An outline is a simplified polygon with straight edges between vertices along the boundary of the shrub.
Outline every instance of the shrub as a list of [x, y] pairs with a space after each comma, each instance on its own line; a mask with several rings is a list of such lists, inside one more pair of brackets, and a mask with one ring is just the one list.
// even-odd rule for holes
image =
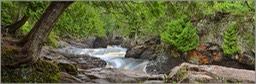
[[21, 33], [24, 35], [28, 34], [32, 28], [33, 27], [29, 24], [28, 20], [20, 29]]
[[237, 32], [236, 27], [236, 23], [231, 23], [233, 24], [229, 25], [224, 35], [224, 42], [222, 43], [222, 47], [224, 51], [224, 55], [229, 56], [227, 55], [232, 55], [236, 53], [240, 50], [237, 43], [238, 41], [237, 35], [236, 34]]
[[184, 20], [187, 18], [182, 18], [177, 20], [171, 21], [171, 22], [167, 24], [167, 31], [161, 34], [161, 37], [163, 41], [164, 42], [174, 46], [180, 50], [184, 52], [190, 50], [195, 49], [199, 44], [199, 37], [196, 32], [196, 29], [193, 27], [191, 22], [187, 21]]

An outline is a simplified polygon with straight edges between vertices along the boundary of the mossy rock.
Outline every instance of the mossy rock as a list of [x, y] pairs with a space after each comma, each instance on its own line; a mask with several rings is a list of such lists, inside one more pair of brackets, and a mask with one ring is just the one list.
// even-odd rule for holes
[[171, 79], [171, 81], [176, 82], [183, 80], [184, 78], [188, 73], [188, 70], [189, 68], [186, 64], [184, 67], [183, 65]]
[[61, 71], [63, 71], [73, 75], [77, 75], [77, 73], [78, 71], [76, 66], [71, 64], [61, 63], [58, 64], [58, 65]]
[[1, 48], [1, 61], [2, 65], [9, 64], [13, 63], [14, 61], [14, 57], [18, 55], [20, 51], [19, 51], [18, 47], [15, 47], [11, 45], [2, 45]]
[[15, 68], [6, 67], [2, 67], [1, 73], [1, 79], [3, 83], [50, 83], [59, 82], [60, 80], [60, 71], [57, 65], [54, 64], [50, 62], [42, 60], [39, 59], [36, 63], [25, 64]]

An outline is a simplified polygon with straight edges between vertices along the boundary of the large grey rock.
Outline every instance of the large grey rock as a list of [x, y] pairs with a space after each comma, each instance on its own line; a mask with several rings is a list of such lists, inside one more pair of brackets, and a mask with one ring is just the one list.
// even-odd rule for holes
[[144, 59], [154, 59], [156, 57], [157, 45], [158, 44], [160, 43], [160, 39], [158, 38], [152, 38], [148, 39], [144, 40], [146, 41], [140, 42], [139, 42], [127, 50], [125, 57], [141, 58]]
[[107, 37], [105, 36], [101, 37], [96, 37], [96, 38], [93, 44], [93, 48], [106, 48], [109, 43], [109, 41]]
[[213, 65], [198, 65], [186, 63], [182, 63], [181, 65], [176, 67], [172, 69], [170, 74], [167, 76], [172, 80], [170, 81], [175, 81], [179, 83], [222, 83], [226, 82], [233, 83], [239, 83], [237, 82], [244, 83], [254, 83], [255, 81], [255, 71], [242, 69], [229, 68], [221, 66]]
[[166, 74], [174, 67], [179, 65], [183, 62], [181, 58], [176, 58], [163, 55], [159, 56], [157, 56], [156, 59], [150, 60], [146, 67], [146, 72], [150, 74]]

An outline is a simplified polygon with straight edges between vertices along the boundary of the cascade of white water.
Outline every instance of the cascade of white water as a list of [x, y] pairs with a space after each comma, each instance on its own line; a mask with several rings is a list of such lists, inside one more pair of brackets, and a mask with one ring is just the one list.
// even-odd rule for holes
[[100, 58], [105, 61], [107, 62], [107, 68], [118, 68], [132, 70], [137, 70], [146, 72], [145, 67], [147, 66], [148, 62], [148, 60], [143, 59], [125, 58], [126, 50], [128, 49], [124, 48], [120, 47], [121, 46], [111, 45], [113, 46], [109, 46], [106, 48], [88, 48], [84, 49], [80, 48], [70, 47], [62, 48], [60, 51], [68, 52], [69, 53], [83, 55], [87, 56], [91, 56]]

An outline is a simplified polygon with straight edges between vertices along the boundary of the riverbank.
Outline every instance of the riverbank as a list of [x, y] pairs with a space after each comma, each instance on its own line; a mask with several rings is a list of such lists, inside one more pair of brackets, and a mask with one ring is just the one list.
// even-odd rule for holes
[[[120, 50], [103, 50], [107, 48], [98, 48], [99, 50], [92, 48], [80, 48], [73, 45], [65, 41], [58, 40], [58, 45], [63, 46], [61, 47], [55, 48], [51, 46], [44, 46], [41, 52], [40, 60], [47, 61], [46, 63], [49, 63], [58, 68], [52, 69], [42, 68], [45, 70], [57, 70], [56, 78], [53, 78], [55, 81], [46, 81], [49, 82], [74, 83], [134, 83], [143, 83], [168, 82], [172, 83], [176, 82], [185, 83], [194, 83], [198, 82], [205, 83], [210, 83], [210, 82], [214, 83], [219, 82], [217, 83], [231, 82], [235, 83], [240, 82], [247, 83], [256, 82], [250, 78], [255, 76], [248, 76], [255, 74], [252, 70], [229, 68], [221, 66], [211, 65], [196, 65], [187, 63], [183, 63], [182, 59], [178, 62], [175, 60], [171, 61], [165, 56], [157, 56], [155, 59], [149, 60], [149, 64], [143, 64], [148, 66], [145, 68], [147, 73], [142, 71], [138, 71], [116, 68], [109, 68], [111, 67], [106, 68], [107, 62], [99, 57], [106, 55], [112, 56], [115, 55], [120, 55], [124, 56], [125, 53], [114, 53], [110, 54], [109, 52], [120, 52]], [[14, 71], [21, 71], [16, 75], [20, 74], [24, 74], [29, 78], [33, 78], [31, 75], [21, 72], [23, 70], [36, 70], [31, 72], [37, 72], [39, 69], [32, 67], [31, 69], [27, 68], [21, 68], [17, 67]], [[247, 76], [243, 75], [244, 78], [238, 78], [242, 76], [239, 76], [225, 74], [219, 71], [224, 70], [228, 72], [238, 72], [242, 74], [247, 74]], [[174, 63], [179, 63], [174, 66], [168, 68], [168, 64], [172, 64]], [[5, 74], [7, 73], [4, 72], [11, 69], [6, 68], [2, 70]], [[86, 51], [91, 53], [82, 53], [81, 49]], [[23, 80], [32, 81], [23, 78], [19, 78], [19, 80]], [[8, 78], [9, 75], [3, 75], [3, 77]], [[100, 54], [93, 51], [100, 51], [101, 50]], [[95, 57], [89, 55], [94, 55], [99, 55]], [[47, 82], [45, 81], [36, 81], [39, 82]], [[73, 46], [73, 47], [66, 48], [69, 46]], [[207, 69], [211, 67], [213, 69]], [[216, 74], [214, 75], [208, 75], [210, 74]], [[222, 77], [224, 79], [218, 79]], [[124, 58], [127, 59], [132, 59], [130, 58]], [[187, 80], [192, 79], [194, 80]]]

